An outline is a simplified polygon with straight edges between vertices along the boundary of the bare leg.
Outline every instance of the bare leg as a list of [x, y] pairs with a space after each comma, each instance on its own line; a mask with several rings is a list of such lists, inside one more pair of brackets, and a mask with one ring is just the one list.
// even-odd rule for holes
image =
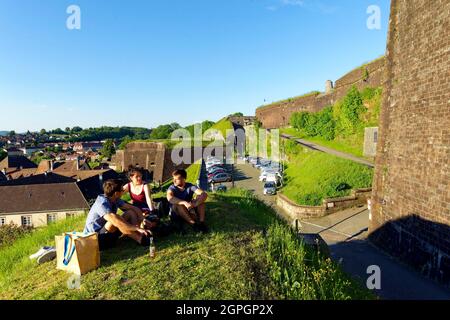
[[195, 224], [195, 217], [193, 220], [193, 218], [189, 213], [187, 209], [184, 205], [174, 205], [173, 208], [176, 214], [180, 216], [184, 220], [188, 223], [192, 225]]
[[131, 224], [135, 226], [139, 226], [143, 219], [143, 216], [141, 220], [140, 218], [136, 212], [130, 210], [125, 212], [124, 212], [122, 216], [126, 222], [127, 221], [130, 225]]
[[196, 207], [196, 211], [198, 215], [198, 218], [200, 223], [204, 223], [205, 221], [205, 203], [202, 203]]
[[[132, 211], [126, 211], [128, 212], [124, 213], [122, 217], [129, 223], [132, 224], [132, 220], [136, 221], [137, 215]], [[127, 234], [126, 236], [134, 240], [140, 244], [143, 236], [138, 232], [134, 232], [131, 234]], [[105, 223], [105, 228], [109, 233], [113, 233], [119, 230], [120, 231], [119, 229], [110, 222]]]

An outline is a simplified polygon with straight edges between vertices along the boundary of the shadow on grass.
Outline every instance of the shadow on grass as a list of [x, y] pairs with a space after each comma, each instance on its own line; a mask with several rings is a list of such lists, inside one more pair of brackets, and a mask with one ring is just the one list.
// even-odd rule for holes
[[[205, 235], [194, 232], [191, 227], [185, 224], [186, 234], [177, 233], [173, 233], [166, 237], [159, 238], [155, 238], [155, 244], [158, 250], [166, 249], [172, 246], [187, 246], [206, 240], [211, 237], [224, 235], [231, 238], [243, 232], [252, 231], [257, 231], [262, 232], [273, 222], [278, 219], [275, 213], [272, 209], [254, 199], [250, 199], [237, 196], [231, 196], [226, 193], [217, 193], [212, 195], [212, 201], [207, 201], [206, 212], [206, 222], [209, 226], [210, 232]], [[101, 260], [102, 266], [109, 266], [123, 260], [135, 259], [144, 255], [148, 254], [148, 248], [141, 246], [131, 239], [127, 238], [120, 238], [118, 242], [117, 246], [111, 249], [101, 252]]]

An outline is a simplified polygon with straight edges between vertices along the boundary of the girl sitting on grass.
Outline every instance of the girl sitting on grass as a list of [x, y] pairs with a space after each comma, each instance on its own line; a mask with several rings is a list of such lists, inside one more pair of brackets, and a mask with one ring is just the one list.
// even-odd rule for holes
[[152, 201], [151, 196], [151, 191], [149, 185], [144, 182], [143, 179], [144, 170], [139, 167], [130, 167], [128, 173], [130, 182], [123, 187], [124, 192], [129, 192], [133, 205], [137, 207], [143, 211], [144, 215], [150, 214], [155, 211], [155, 207]]

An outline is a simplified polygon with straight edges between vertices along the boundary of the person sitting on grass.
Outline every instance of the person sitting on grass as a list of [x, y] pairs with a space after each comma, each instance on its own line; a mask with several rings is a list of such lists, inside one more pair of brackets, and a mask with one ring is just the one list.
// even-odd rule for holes
[[130, 167], [128, 174], [130, 182], [125, 184], [123, 188], [124, 192], [128, 192], [132, 201], [133, 206], [140, 208], [145, 214], [150, 214], [155, 211], [155, 207], [152, 201], [151, 196], [151, 192], [150, 188], [148, 184], [144, 183], [143, 178], [144, 172], [142, 168], [138, 167]]
[[[171, 215], [172, 219], [180, 218], [193, 227], [196, 232], [208, 233], [208, 229], [205, 223], [205, 202], [207, 198], [207, 193], [193, 184], [186, 182], [187, 176], [187, 171], [180, 169], [182, 170], [176, 170], [172, 173], [173, 183], [167, 190], [167, 200], [169, 201], [171, 209]], [[195, 201], [194, 199], [194, 195], [196, 195]]]
[[[119, 238], [124, 235], [134, 240], [144, 246], [149, 246], [150, 240], [151, 232], [139, 227], [145, 217], [140, 209], [125, 202], [121, 198], [123, 194], [123, 185], [122, 181], [116, 179], [112, 179], [104, 182], [103, 186], [104, 194], [98, 196], [95, 202], [89, 212], [85, 225], [84, 232], [89, 233], [96, 232], [98, 236], [100, 250], [104, 250], [113, 247]], [[116, 213], [119, 208], [124, 212], [121, 216]]]

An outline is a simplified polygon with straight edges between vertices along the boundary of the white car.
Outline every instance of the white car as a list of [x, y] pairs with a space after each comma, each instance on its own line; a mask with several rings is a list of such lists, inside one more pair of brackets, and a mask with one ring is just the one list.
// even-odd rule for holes
[[215, 165], [219, 165], [222, 164], [222, 161], [214, 159], [215, 160], [211, 160], [206, 162], [206, 167], [208, 167], [206, 168], [211, 167]]
[[259, 181], [262, 182], [270, 181], [274, 181], [276, 182], [282, 178], [280, 173], [275, 171], [265, 171], [263, 172], [262, 172], [259, 178]]

